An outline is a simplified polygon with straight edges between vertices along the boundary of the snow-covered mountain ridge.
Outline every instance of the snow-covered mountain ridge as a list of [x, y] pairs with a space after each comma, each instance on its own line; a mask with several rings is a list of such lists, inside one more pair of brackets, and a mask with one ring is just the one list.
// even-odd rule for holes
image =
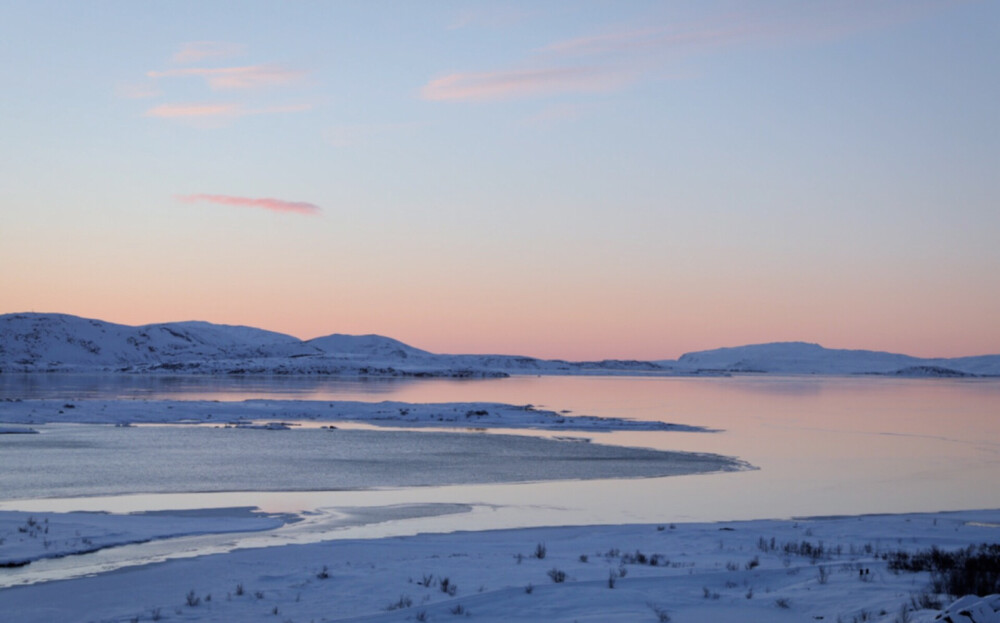
[[639, 370], [670, 374], [670, 370], [652, 362], [610, 361], [577, 363], [506, 355], [437, 355], [384, 336], [335, 334], [304, 341], [292, 336], [249, 327], [196, 322], [181, 322], [131, 326], [55, 313], [18, 313], [0, 315], [0, 372], [161, 372], [218, 374], [290, 374], [433, 377], [496, 377], [516, 373], [549, 374], [627, 374]]
[[737, 373], [812, 374], [846, 375], [867, 374], [924, 377], [994, 376], [1000, 374], [1000, 355], [990, 355], [955, 358], [920, 358], [902, 354], [865, 350], [827, 349], [817, 344], [802, 342], [779, 342], [709, 350], [684, 354], [676, 361], [661, 361], [656, 363], [681, 369]]
[[803, 342], [770, 343], [688, 353], [676, 360], [647, 361], [621, 360], [574, 362], [509, 355], [434, 354], [385, 336], [336, 334], [307, 340], [251, 327], [222, 325], [196, 321], [130, 326], [63, 314], [41, 313], [0, 314], [0, 372], [161, 372], [219, 374], [289, 374], [434, 377], [492, 377], [513, 374], [581, 375], [585, 374], [708, 375], [751, 373], [848, 375], [865, 374], [926, 377], [1000, 376], [1000, 355], [941, 359], [924, 359], [901, 354], [861, 350], [837, 350]]

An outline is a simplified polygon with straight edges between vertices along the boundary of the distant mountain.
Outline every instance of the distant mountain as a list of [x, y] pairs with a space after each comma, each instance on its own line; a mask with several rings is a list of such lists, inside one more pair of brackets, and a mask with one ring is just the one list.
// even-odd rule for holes
[[731, 373], [814, 374], [842, 375], [875, 374], [921, 377], [952, 377], [1000, 374], [1000, 355], [990, 355], [977, 357], [925, 359], [907, 355], [865, 350], [827, 349], [817, 344], [801, 342], [780, 342], [710, 350], [688, 353], [675, 360], [665, 360], [657, 363], [682, 371], [709, 371]]
[[625, 374], [637, 371], [665, 373], [669, 371], [651, 362], [612, 361], [579, 363], [503, 355], [443, 355], [430, 353], [391, 338], [375, 335], [359, 336], [336, 334], [304, 341], [288, 335], [242, 326], [221, 325], [204, 322], [183, 322], [130, 326], [62, 314], [23, 313], [0, 315], [0, 372], [112, 371], [117, 372], [160, 372], [214, 374], [315, 374], [320, 375], [481, 377], [505, 376], [511, 373], [555, 374]]
[[306, 341], [305, 343], [329, 354], [407, 358], [411, 356], [430, 355], [431, 353], [413, 347], [394, 339], [377, 335], [363, 335], [359, 336], [342, 334], [333, 334], [328, 336], [316, 338]]
[[618, 360], [574, 362], [508, 355], [434, 354], [384, 336], [334, 334], [305, 341], [288, 335], [248, 327], [196, 322], [183, 322], [130, 326], [62, 314], [23, 313], [0, 315], [0, 373], [23, 372], [98, 371], [142, 373], [155, 372], [213, 374], [312, 374], [317, 375], [486, 377], [516, 374], [577, 375], [718, 375], [748, 373], [853, 375], [870, 374], [916, 377], [1000, 376], [1000, 355], [944, 359], [923, 359], [900, 354], [858, 350], [837, 350], [802, 342], [772, 343], [688, 353], [676, 360], [652, 361]]
[[55, 367], [92, 367], [115, 368], [134, 366], [169, 366], [180, 363], [220, 359], [244, 359], [300, 356], [319, 352], [292, 336], [243, 326], [218, 325], [205, 322], [186, 322], [155, 324], [134, 327], [62, 314], [25, 313], [0, 315], [0, 369], [47, 369]]

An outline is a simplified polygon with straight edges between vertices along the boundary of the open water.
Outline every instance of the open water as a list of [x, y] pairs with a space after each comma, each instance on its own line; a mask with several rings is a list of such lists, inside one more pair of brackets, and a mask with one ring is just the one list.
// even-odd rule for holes
[[[74, 495], [220, 490], [354, 489], [391, 486], [393, 495], [371, 490], [371, 499], [517, 506], [520, 511], [490, 524], [490, 528], [547, 523], [600, 523], [630, 521], [716, 520], [810, 515], [1000, 508], [1000, 380], [980, 380], [746, 376], [729, 378], [583, 377], [518, 377], [483, 380], [332, 380], [328, 379], [41, 375], [0, 375], [0, 398], [84, 398], [238, 400], [253, 398], [434, 402], [481, 400], [524, 404], [581, 414], [673, 422], [721, 429], [718, 433], [646, 432], [585, 433], [595, 444], [719, 454], [744, 459], [759, 470], [653, 479], [640, 454], [617, 453], [587, 458], [570, 443], [525, 446], [540, 440], [440, 432], [338, 431], [237, 431], [255, 436], [245, 462], [260, 468], [251, 480], [205, 468], [229, 452], [233, 431], [204, 429], [133, 431], [94, 426], [85, 433], [60, 432], [68, 443], [83, 434], [107, 456], [145, 453], [142, 443], [159, 449], [147, 454], [184, 461], [181, 480], [219, 478], [218, 487], [179, 486], [176, 474], [157, 482], [155, 461], [139, 486], [82, 487]], [[349, 478], [318, 483], [302, 465], [323, 461], [323, 435], [356, 435], [362, 456], [342, 455], [343, 464], [370, 461], [370, 480], [356, 464]], [[34, 467], [0, 495], [0, 499], [22, 499], [3, 508], [52, 508], [52, 500], [27, 503], [24, 498], [72, 495], [74, 490]], [[279, 511], [299, 510], [316, 502], [297, 494], [283, 500], [243, 494], [239, 505], [258, 502]], [[40, 450], [33, 463], [71, 468], [54, 447]], [[535, 482], [549, 477], [570, 478], [575, 468], [581, 481]], [[0, 453], [12, 457], [14, 441], [6, 438]], [[618, 464], [595, 467], [613, 455]], [[149, 495], [140, 505], [157, 506]], [[89, 508], [110, 503], [91, 500]], [[647, 476], [641, 479], [620, 480], [624, 476]]]

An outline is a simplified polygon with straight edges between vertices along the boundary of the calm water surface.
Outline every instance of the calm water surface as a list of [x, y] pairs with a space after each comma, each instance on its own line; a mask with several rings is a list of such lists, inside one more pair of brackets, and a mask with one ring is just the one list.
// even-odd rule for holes
[[[58, 448], [42, 448], [19, 477], [20, 491], [0, 491], [0, 508], [34, 511], [100, 510], [118, 512], [165, 509], [255, 506], [270, 512], [305, 512], [304, 521], [263, 533], [185, 537], [108, 549], [90, 555], [40, 561], [0, 573], [0, 587], [75, 577], [170, 559], [258, 547], [346, 538], [549, 525], [704, 521], [820, 515], [1000, 508], [1000, 381], [993, 380], [767, 377], [712, 378], [530, 377], [474, 381], [326, 381], [314, 379], [246, 379], [0, 375], [0, 398], [238, 400], [253, 398], [427, 402], [488, 401], [527, 404], [582, 414], [675, 422], [721, 429], [718, 433], [641, 432], [586, 433], [595, 442], [612, 445], [723, 454], [747, 460], [759, 470], [686, 476], [482, 484], [505, 480], [505, 463], [530, 462], [520, 476], [530, 478], [551, 459], [546, 448], [491, 435], [463, 435], [422, 432], [361, 431], [374, 446], [401, 458], [396, 466], [373, 458], [367, 466], [384, 471], [376, 489], [287, 491], [289, 483], [301, 488], [294, 471], [313, 460], [328, 460], [320, 436], [343, 431], [233, 431], [180, 427], [167, 430], [140, 431], [103, 426], [56, 426], [57, 432], [0, 442], [0, 462], [13, 456], [15, 444], [87, 444], [108, 449], [108, 462], [163, 444], [161, 455], [185, 462], [181, 482], [161, 482], [154, 493], [39, 499], [30, 496], [67, 478], [42, 472], [48, 469], [76, 469], [87, 493], [125, 493], [129, 487], [100, 489], [101, 462], [67, 465]], [[217, 465], [227, 433], [246, 436], [253, 449], [255, 491], [167, 493], [205, 489], [198, 483], [222, 475], [228, 464]], [[491, 470], [498, 477], [434, 487], [435, 474], [447, 469], [458, 449], [461, 470]], [[224, 476], [245, 487], [246, 474], [237, 470]], [[410, 469], [421, 474], [420, 487], [401, 475]], [[155, 468], [144, 476], [142, 491], [159, 476]], [[344, 469], [364, 475], [352, 459]], [[545, 437], [551, 433], [497, 430]]]
[[[244, 378], [42, 375], [0, 375], [0, 397], [79, 399], [92, 398], [206, 400], [242, 400], [250, 398], [432, 402], [481, 400], [525, 404], [582, 414], [674, 422], [723, 429], [721, 433], [589, 433], [591, 440], [607, 444], [725, 454], [751, 462], [759, 471], [681, 477], [522, 484], [468, 485], [351, 493], [349, 503], [448, 502], [518, 507], [518, 513], [497, 513], [495, 522], [477, 516], [475, 527], [507, 527], [545, 523], [708, 520], [1000, 507], [1000, 380], [979, 380], [795, 377], [675, 378], [629, 377], [523, 377], [467, 381], [439, 380], [338, 380], [274, 378]], [[256, 501], [275, 510], [294, 510], [317, 502], [300, 494], [259, 496]], [[139, 505], [156, 505], [147, 495]]]

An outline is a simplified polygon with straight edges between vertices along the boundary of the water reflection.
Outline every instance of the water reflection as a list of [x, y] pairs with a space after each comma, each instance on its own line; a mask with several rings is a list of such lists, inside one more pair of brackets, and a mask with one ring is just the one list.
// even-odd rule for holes
[[20, 399], [157, 399], [238, 401], [255, 398], [278, 398], [323, 399], [346, 394], [371, 396], [383, 394], [390, 395], [398, 391], [400, 387], [421, 381], [405, 378], [351, 377], [344, 378], [295, 376], [190, 375], [86, 374], [54, 374], [0, 374], [0, 398]]
[[625, 377], [518, 377], [484, 380], [381, 380], [267, 377], [246, 378], [41, 375], [0, 375], [0, 387], [5, 397], [98, 397], [236, 400], [255, 398], [428, 402], [487, 401], [527, 404], [581, 414], [673, 422], [722, 429], [723, 433], [587, 433], [596, 443], [713, 453], [742, 458], [761, 469], [750, 473], [631, 481], [618, 485], [560, 483], [552, 490], [540, 484], [510, 485], [512, 493], [499, 494], [505, 485], [464, 489], [472, 498], [446, 496], [419, 501], [479, 502], [506, 503], [516, 500], [545, 499], [567, 509], [561, 523], [598, 522], [630, 516], [643, 521], [662, 521], [661, 517], [721, 519], [820, 514], [916, 511], [1000, 507], [1000, 390], [1000, 380], [785, 377], [686, 378]]

